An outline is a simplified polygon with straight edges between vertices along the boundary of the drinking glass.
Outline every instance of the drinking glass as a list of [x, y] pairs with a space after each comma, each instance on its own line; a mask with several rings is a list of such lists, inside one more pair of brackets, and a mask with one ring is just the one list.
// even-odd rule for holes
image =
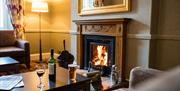
[[41, 88], [44, 86], [42, 82], [42, 77], [45, 72], [45, 65], [43, 64], [39, 64], [37, 65], [36, 66], [36, 72], [39, 78], [40, 82], [38, 86], [36, 87]]
[[76, 73], [77, 65], [75, 64], [70, 64], [68, 65], [69, 77], [70, 81], [71, 81], [75, 82], [76, 80]]

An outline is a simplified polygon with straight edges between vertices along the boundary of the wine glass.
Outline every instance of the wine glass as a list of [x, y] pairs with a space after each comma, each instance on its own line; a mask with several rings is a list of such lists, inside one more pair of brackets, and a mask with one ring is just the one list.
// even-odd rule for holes
[[38, 86], [36, 87], [41, 88], [45, 86], [42, 84], [42, 77], [45, 72], [45, 65], [40, 63], [41, 64], [36, 65], [36, 72], [39, 78], [40, 82]]

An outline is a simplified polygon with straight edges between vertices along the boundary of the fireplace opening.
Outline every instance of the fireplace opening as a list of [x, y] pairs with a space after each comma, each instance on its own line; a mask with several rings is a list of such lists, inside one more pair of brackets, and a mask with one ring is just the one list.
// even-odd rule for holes
[[83, 38], [83, 43], [84, 47], [83, 54], [83, 61], [81, 65], [82, 68], [89, 70], [89, 71], [93, 69], [94, 70], [100, 70], [102, 74], [102, 75], [106, 76], [110, 75], [111, 70], [111, 66], [115, 64], [115, 49], [114, 51], [115, 45], [115, 38], [111, 36], [107, 36], [91, 35], [84, 35]]
[[99, 66], [97, 65], [104, 66], [108, 66], [108, 46], [100, 45], [91, 45], [92, 47], [91, 46], [92, 50], [92, 61], [91, 59], [92, 65]]

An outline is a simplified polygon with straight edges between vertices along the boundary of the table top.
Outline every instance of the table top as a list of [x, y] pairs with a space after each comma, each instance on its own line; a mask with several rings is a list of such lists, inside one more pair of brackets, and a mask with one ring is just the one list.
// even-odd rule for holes
[[90, 79], [82, 76], [78, 74], [77, 75], [77, 79], [75, 80], [78, 80], [74, 83], [70, 82], [68, 78], [68, 70], [61, 67], [57, 67], [56, 70], [56, 82], [49, 81], [48, 76], [48, 70], [46, 69], [45, 73], [42, 78], [43, 85], [46, 85], [43, 88], [43, 89], [38, 88], [37, 86], [39, 83], [39, 79], [36, 72], [35, 71], [24, 73], [21, 74], [23, 78], [24, 86], [24, 87], [19, 88], [15, 88], [11, 91], [33, 91], [48, 90], [55, 88], [63, 87], [67, 86], [67, 87], [71, 85], [77, 85], [75, 84], [79, 83], [77, 84], [82, 83], [89, 81], [90, 83]]
[[10, 57], [0, 57], [0, 66], [5, 65], [18, 64], [19, 62], [14, 59]]

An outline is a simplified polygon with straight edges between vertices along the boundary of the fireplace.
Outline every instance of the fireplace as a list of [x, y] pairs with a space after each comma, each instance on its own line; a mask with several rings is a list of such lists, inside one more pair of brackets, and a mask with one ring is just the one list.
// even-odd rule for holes
[[81, 66], [79, 67], [83, 69], [87, 69], [90, 67], [88, 66], [93, 66], [93, 68], [98, 69], [103, 67], [108, 68], [112, 66], [112, 65], [116, 65], [118, 70], [120, 71], [122, 81], [125, 80], [125, 74], [124, 70], [125, 62], [126, 37], [126, 30], [129, 19], [121, 18], [123, 19], [109, 19], [89, 20], [74, 20], [73, 23], [74, 21], [77, 25], [77, 63]]
[[[85, 69], [90, 70], [90, 68], [92, 69], [99, 70], [103, 70], [103, 68], [108, 68], [110, 69], [112, 65], [116, 64], [115, 63], [115, 59], [114, 61], [115, 55], [114, 56], [115, 52], [115, 38], [112, 36], [105, 36], [89, 35], [84, 35], [83, 38], [83, 43], [84, 47], [83, 52], [83, 60], [82, 67]], [[108, 75], [110, 74], [109, 70], [108, 72], [101, 72], [105, 74], [102, 75]]]

